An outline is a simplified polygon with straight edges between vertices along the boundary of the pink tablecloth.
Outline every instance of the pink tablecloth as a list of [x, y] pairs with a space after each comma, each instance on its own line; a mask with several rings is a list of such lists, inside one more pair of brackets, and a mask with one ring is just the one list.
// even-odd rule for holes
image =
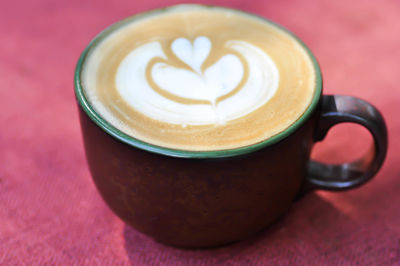
[[[362, 188], [342, 193], [319, 192], [310, 194], [295, 204], [288, 214], [276, 224], [256, 237], [228, 246], [212, 250], [181, 250], [160, 244], [127, 226], [112, 213], [101, 199], [91, 180], [84, 156], [73, 91], [73, 75], [75, 63], [84, 46], [101, 30], [111, 23], [137, 12], [179, 2], [158, 0], [138, 1], [117, 0], [111, 1], [96, 1], [18, 0], [0, 2], [0, 265], [26, 264], [31, 265], [41, 264], [138, 265], [170, 264], [179, 265], [213, 265], [217, 264], [244, 265], [286, 264], [377, 265], [400, 264], [400, 85], [400, 2], [396, 0], [386, 1], [341, 0], [255, 1], [242, 0], [203, 2], [238, 8], [268, 17], [292, 30], [306, 42], [314, 52], [322, 67], [325, 81], [325, 93], [338, 93], [359, 96], [373, 103], [383, 112], [389, 126], [390, 146], [386, 163], [376, 178]], [[355, 158], [367, 149], [365, 145], [371, 142], [369, 135], [359, 127], [342, 125], [333, 130], [324, 143], [317, 146], [313, 156], [325, 161], [337, 162]]]

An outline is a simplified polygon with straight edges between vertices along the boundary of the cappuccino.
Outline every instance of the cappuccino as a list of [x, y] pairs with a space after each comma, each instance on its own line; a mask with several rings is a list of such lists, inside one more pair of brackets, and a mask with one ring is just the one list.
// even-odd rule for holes
[[183, 150], [204, 151], [221, 150], [243, 147], [263, 141], [283, 131], [300, 118], [310, 104], [314, 96], [316, 85], [316, 75], [312, 60], [304, 47], [292, 36], [277, 26], [265, 20], [242, 12], [224, 8], [193, 5], [180, 5], [133, 17], [111, 27], [96, 44], [91, 47], [83, 63], [81, 82], [85, 95], [97, 113], [116, 128], [136, 139], [159, 146]]

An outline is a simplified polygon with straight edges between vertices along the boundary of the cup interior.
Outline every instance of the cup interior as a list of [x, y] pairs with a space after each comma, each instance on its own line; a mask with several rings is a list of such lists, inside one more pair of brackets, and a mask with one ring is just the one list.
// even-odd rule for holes
[[[293, 37], [306, 51], [312, 62], [315, 71], [316, 77], [314, 94], [311, 103], [302, 115], [296, 121], [283, 131], [263, 141], [247, 146], [231, 149], [204, 151], [196, 151], [173, 149], [155, 145], [139, 140], [126, 134], [109, 123], [95, 110], [86, 97], [81, 80], [81, 76], [84, 63], [88, 55], [95, 46], [104, 38], [120, 27], [133, 21], [141, 18], [145, 16], [152, 15], [163, 12], [171, 8], [175, 8], [178, 6], [171, 6], [166, 8], [157, 9], [129, 17], [110, 26], [96, 36], [83, 51], [78, 61], [75, 71], [74, 83], [75, 85], [75, 94], [79, 105], [89, 118], [103, 130], [111, 136], [133, 147], [157, 154], [174, 157], [185, 158], [210, 159], [215, 158], [224, 158], [238, 156], [248, 154], [272, 145], [287, 137], [300, 128], [310, 117], [315, 110], [321, 97], [322, 91], [322, 78], [320, 68], [316, 59], [310, 50], [300, 39], [287, 29], [265, 18], [252, 14], [236, 10], [234, 11], [257, 17], [281, 29]], [[220, 7], [206, 6], [209, 8], [222, 8]], [[231, 8], [221, 7], [225, 9]], [[193, 6], [200, 6], [198, 5], [190, 5]]]

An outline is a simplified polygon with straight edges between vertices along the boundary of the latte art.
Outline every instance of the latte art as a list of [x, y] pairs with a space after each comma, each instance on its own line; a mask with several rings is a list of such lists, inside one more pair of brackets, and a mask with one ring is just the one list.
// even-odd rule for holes
[[[200, 125], [226, 122], [244, 116], [265, 104], [275, 93], [278, 87], [279, 75], [277, 68], [271, 59], [265, 52], [253, 45], [244, 41], [236, 40], [230, 40], [225, 43], [225, 48], [236, 52], [246, 61], [244, 62], [236, 55], [231, 53], [223, 55], [212, 65], [203, 70], [202, 66], [213, 48], [212, 42], [206, 36], [199, 36], [192, 42], [185, 38], [176, 38], [171, 45], [171, 49], [174, 55], [189, 68], [180, 68], [169, 64], [168, 59], [159, 42], [153, 42], [142, 45], [128, 54], [118, 68], [116, 78], [116, 87], [121, 96], [131, 107], [152, 118], [161, 121], [174, 124], [191, 125]], [[151, 61], [158, 58], [164, 61], [150, 65]], [[149, 77], [145, 78], [148, 71], [150, 73]]]
[[134, 138], [151, 144], [175, 149], [203, 151], [221, 150], [242, 147], [263, 141], [285, 130], [301, 117], [313, 98], [316, 82], [316, 76], [312, 61], [304, 47], [290, 34], [268, 21], [237, 11], [223, 8], [192, 5], [181, 5], [130, 18], [102, 33], [102, 37], [92, 45], [82, 65], [81, 82], [85, 95], [96, 113], [113, 127]]

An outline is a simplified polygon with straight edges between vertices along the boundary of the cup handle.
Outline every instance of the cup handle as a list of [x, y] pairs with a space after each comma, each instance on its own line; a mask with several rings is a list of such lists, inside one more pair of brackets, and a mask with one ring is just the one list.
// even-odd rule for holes
[[314, 137], [315, 142], [324, 139], [329, 129], [336, 124], [346, 122], [357, 123], [367, 128], [372, 135], [374, 144], [362, 158], [353, 162], [336, 165], [332, 164], [325, 164], [314, 161], [310, 161], [308, 165], [308, 176], [306, 182], [307, 190], [319, 189], [336, 191], [349, 189], [357, 187], [363, 184], [369, 180], [375, 175], [382, 165], [387, 153], [388, 140], [386, 124], [380, 112], [373, 106], [367, 102], [357, 98], [349, 96], [337, 95], [324, 95], [322, 99], [321, 115], [318, 121]]

